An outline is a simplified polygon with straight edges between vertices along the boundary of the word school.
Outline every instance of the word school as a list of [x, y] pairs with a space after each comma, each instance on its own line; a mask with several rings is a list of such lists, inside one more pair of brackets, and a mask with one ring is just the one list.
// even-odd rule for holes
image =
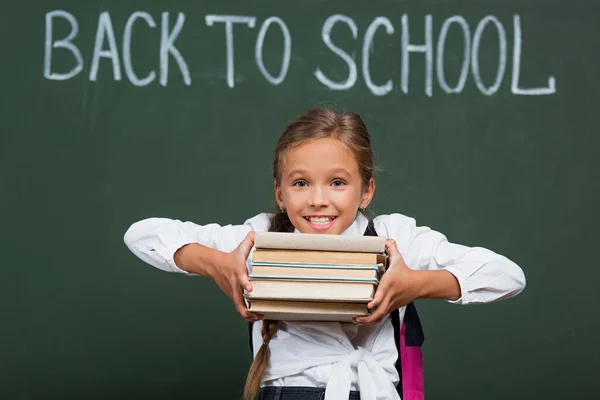
[[[463, 16], [453, 16], [444, 20], [434, 44], [432, 14], [425, 15], [425, 33], [410, 31], [409, 16], [405, 14], [400, 17], [401, 53], [401, 65], [400, 88], [404, 94], [409, 94], [410, 57], [425, 56], [425, 74], [424, 91], [427, 96], [433, 96], [434, 71], [439, 89], [445, 93], [462, 93], [470, 74], [480, 92], [489, 97], [499, 91], [506, 74], [507, 66], [507, 33], [504, 26], [496, 16], [489, 15], [479, 20], [472, 35], [471, 27]], [[131, 56], [132, 36], [134, 28], [157, 28], [157, 23], [151, 14], [143, 11], [133, 12], [128, 18], [124, 28], [119, 52], [110, 14], [107, 10], [99, 14], [88, 80], [96, 81], [101, 57], [111, 60], [114, 81], [122, 80], [122, 67], [129, 82], [135, 86], [148, 86], [157, 80], [163, 87], [168, 85], [171, 57], [179, 69], [184, 83], [188, 86], [192, 84], [192, 76], [184, 57], [176, 46], [176, 41], [182, 32], [185, 22], [185, 14], [178, 13], [172, 26], [169, 12], [162, 12], [160, 22], [159, 67], [142, 78], [135, 71]], [[317, 65], [313, 72], [314, 78], [327, 88], [337, 91], [352, 89], [358, 82], [358, 68], [355, 57], [334, 43], [330, 36], [333, 29], [349, 29], [354, 40], [361, 40], [360, 69], [363, 82], [374, 96], [383, 96], [391, 92], [398, 83], [391, 78], [384, 82], [375, 83], [370, 72], [370, 52], [377, 34], [395, 35], [396, 28], [390, 19], [384, 16], [375, 17], [361, 36], [356, 24], [350, 16], [338, 14], [327, 17], [321, 29], [322, 42], [341, 59], [340, 67], [348, 71], [346, 79], [339, 81], [331, 80]], [[46, 13], [45, 20], [44, 75], [45, 79], [61, 81], [71, 79], [83, 71], [84, 63], [81, 51], [74, 42], [79, 33], [79, 24], [74, 15], [64, 10], [56, 10]], [[280, 17], [272, 16], [261, 22], [255, 41], [255, 64], [266, 81], [273, 85], [279, 85], [285, 81], [289, 69], [292, 52], [292, 37], [286, 24]], [[226, 51], [225, 68], [226, 84], [230, 89], [235, 87], [234, 75], [235, 69], [234, 55], [235, 29], [257, 29], [257, 17], [251, 16], [209, 14], [205, 16], [205, 25], [213, 29], [221, 25], [224, 32]], [[552, 76], [539, 80], [545, 85], [538, 87], [523, 87], [520, 82], [522, 38], [521, 33], [521, 18], [517, 13], [512, 20], [513, 43], [510, 82], [510, 92], [515, 95], [550, 95], [556, 93], [556, 79]], [[462, 33], [463, 45], [461, 69], [457, 82], [448, 82], [444, 70], [445, 44], [450, 29], [457, 29]], [[479, 60], [480, 42], [486, 30], [497, 37], [499, 50], [497, 70], [493, 82], [484, 82], [480, 73]], [[268, 71], [263, 62], [263, 44], [267, 34], [283, 36], [283, 47], [279, 72]], [[75, 60], [71, 71], [54, 71], [52, 64], [53, 53], [58, 51], [69, 51]], [[70, 26], [70, 32], [66, 37], [56, 38], [54, 34], [55, 20], [65, 20]], [[143, 32], [136, 35], [137, 40], [143, 40]], [[411, 36], [425, 38], [418, 43]], [[280, 29], [270, 29], [275, 25]]]

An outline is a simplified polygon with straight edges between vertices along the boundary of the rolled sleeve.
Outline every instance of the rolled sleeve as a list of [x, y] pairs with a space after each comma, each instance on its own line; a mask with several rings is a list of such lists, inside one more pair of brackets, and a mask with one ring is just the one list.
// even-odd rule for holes
[[384, 221], [390, 238], [395, 239], [404, 258], [409, 268], [420, 270], [446, 270], [455, 276], [460, 286], [461, 296], [458, 300], [447, 300], [455, 304], [489, 303], [512, 297], [524, 290], [526, 281], [523, 271], [517, 264], [505, 257], [485, 248], [479, 247], [470, 247], [449, 242], [444, 235], [427, 227], [417, 226], [414, 219], [397, 214], [392, 214]]
[[455, 304], [463, 304], [465, 298], [468, 303], [468, 290], [467, 281], [465, 278], [461, 269], [455, 266], [450, 266], [443, 269], [447, 270], [449, 272], [456, 278], [460, 288], [461, 295], [459, 299], [455, 300], [445, 300], [450, 303]]
[[231, 225], [221, 226], [217, 224], [200, 225], [190, 222], [185, 222], [164, 218], [150, 218], [139, 221], [131, 225], [124, 236], [124, 242], [133, 254], [143, 261], [163, 271], [182, 273], [188, 275], [194, 275], [180, 268], [175, 264], [174, 255], [177, 250], [188, 244], [197, 243], [213, 249], [225, 252], [231, 252], [239, 244], [250, 231], [263, 231], [268, 228], [269, 214], [260, 214], [239, 225]]

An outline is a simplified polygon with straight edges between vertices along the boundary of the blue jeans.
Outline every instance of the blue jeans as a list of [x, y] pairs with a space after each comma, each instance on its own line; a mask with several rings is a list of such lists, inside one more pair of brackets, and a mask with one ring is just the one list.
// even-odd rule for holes
[[[325, 388], [307, 387], [275, 387], [271, 386], [269, 387], [263, 387], [260, 392], [260, 400], [324, 400]], [[360, 395], [358, 391], [351, 391], [349, 394], [349, 400], [360, 400]]]

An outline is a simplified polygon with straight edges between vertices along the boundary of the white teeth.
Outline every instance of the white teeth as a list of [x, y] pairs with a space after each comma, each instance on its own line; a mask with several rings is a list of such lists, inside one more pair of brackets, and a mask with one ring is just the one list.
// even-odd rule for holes
[[334, 219], [333, 217], [307, 217], [311, 223], [316, 224], [321, 224], [323, 225], [328, 223]]

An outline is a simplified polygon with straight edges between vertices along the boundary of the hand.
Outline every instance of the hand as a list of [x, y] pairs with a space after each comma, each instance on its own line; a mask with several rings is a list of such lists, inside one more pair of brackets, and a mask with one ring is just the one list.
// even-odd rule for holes
[[393, 310], [406, 305], [418, 297], [419, 293], [419, 280], [417, 279], [418, 271], [411, 270], [406, 264], [394, 240], [390, 239], [386, 239], [386, 247], [389, 257], [390, 265], [387, 271], [383, 275], [380, 281], [373, 299], [367, 306], [372, 310], [371, 315], [364, 317], [358, 317], [354, 319], [355, 323], [367, 325], [372, 325], [378, 323], [389, 313]]
[[250, 232], [242, 242], [230, 253], [226, 253], [221, 263], [213, 272], [212, 277], [219, 287], [233, 302], [238, 313], [249, 322], [254, 322], [264, 318], [261, 314], [250, 312], [247, 308], [243, 295], [243, 290], [252, 291], [252, 286], [249, 280], [246, 261], [251, 250], [254, 245], [254, 232]]

